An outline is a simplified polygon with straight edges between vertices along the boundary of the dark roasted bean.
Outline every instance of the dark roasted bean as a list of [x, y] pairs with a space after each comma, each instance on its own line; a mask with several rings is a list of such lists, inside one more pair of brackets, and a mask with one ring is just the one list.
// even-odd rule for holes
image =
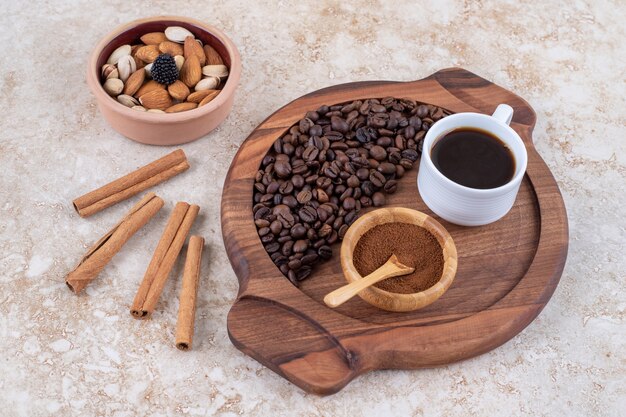
[[280, 248], [280, 244], [276, 242], [274, 242], [265, 246], [265, 248], [268, 253], [272, 253], [277, 252]]
[[395, 173], [396, 171], [396, 167], [394, 164], [387, 162], [382, 162], [377, 168], [378, 171], [385, 175], [390, 175]]
[[293, 250], [296, 253], [302, 253], [306, 251], [308, 249], [309, 243], [307, 240], [298, 240], [294, 243]]
[[307, 223], [312, 223], [316, 221], [317, 219], [317, 213], [315, 208], [311, 206], [305, 206], [299, 210], [298, 214], [301, 220]]
[[397, 181], [395, 180], [390, 180], [386, 182], [384, 186], [384, 191], [389, 194], [392, 194], [396, 192], [397, 188]]
[[306, 234], [306, 229], [302, 224], [298, 223], [293, 226], [290, 233], [291, 235], [294, 239], [298, 239], [303, 238]]
[[385, 201], [385, 197], [383, 193], [381, 192], [377, 192], [372, 195], [373, 206], [378, 207], [380, 207], [384, 205]]
[[371, 170], [370, 173], [369, 179], [371, 183], [375, 186], [380, 188], [381, 187], [385, 184], [386, 180], [385, 176], [381, 173], [376, 170]]
[[323, 245], [325, 246], [321, 246], [318, 250], [318, 254], [320, 258], [325, 259], [325, 260], [330, 258], [332, 255], [332, 250], [329, 246]]

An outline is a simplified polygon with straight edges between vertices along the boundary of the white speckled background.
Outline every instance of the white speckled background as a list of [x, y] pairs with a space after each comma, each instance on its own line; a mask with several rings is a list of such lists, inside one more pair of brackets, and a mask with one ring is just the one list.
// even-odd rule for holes
[[[626, 266], [625, 255], [626, 115], [626, 6], [623, 1], [465, 1], [281, 1], [277, 2], [123, 1], [3, 2], [0, 22], [0, 208], [0, 414], [4, 416], [161, 416], [172, 415], [433, 416], [472, 415], [507, 416], [621, 416], [626, 408]], [[540, 317], [509, 343], [481, 357], [437, 369], [375, 372], [362, 376], [333, 397], [321, 398], [306, 394], [234, 348], [228, 339], [224, 320], [238, 289], [222, 243], [219, 220], [220, 190], [230, 161], [249, 132], [274, 110], [306, 92], [337, 83], [371, 79], [413, 80], [449, 66], [462, 66], [527, 98], [537, 113], [536, 146], [552, 170], [562, 190], [570, 220], [570, 252], [561, 284]], [[125, 140], [104, 122], [84, 81], [85, 65], [91, 47], [113, 27], [133, 19], [158, 14], [178, 14], [199, 18], [224, 29], [239, 47], [245, 65], [233, 113], [218, 130], [184, 148], [193, 166], [190, 171], [156, 188], [168, 206], [124, 248], [79, 298], [67, 290], [62, 279], [92, 243], [133, 204], [129, 200], [88, 219], [79, 219], [69, 203], [77, 196], [170, 151]], [[203, 211], [195, 230], [206, 237], [208, 248], [202, 279], [194, 350], [185, 354], [172, 347], [180, 280], [169, 280], [153, 320], [145, 322], [133, 321], [127, 310], [175, 200], [198, 201]]]

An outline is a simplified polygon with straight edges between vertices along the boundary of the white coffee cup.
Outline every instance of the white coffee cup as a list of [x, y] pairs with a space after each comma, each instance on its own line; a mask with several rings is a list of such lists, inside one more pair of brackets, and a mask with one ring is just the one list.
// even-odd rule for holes
[[[499, 104], [492, 116], [476, 113], [457, 113], [441, 119], [432, 125], [425, 136], [418, 176], [418, 189], [424, 202], [435, 214], [452, 223], [467, 226], [476, 226], [488, 224], [496, 221], [508, 213], [514, 203], [527, 166], [527, 151], [522, 139], [509, 125], [513, 115], [513, 110], [509, 105]], [[485, 189], [470, 188], [459, 184], [444, 176], [435, 166], [431, 158], [431, 150], [438, 139], [453, 131], [463, 128], [474, 128], [488, 132], [502, 140], [510, 150], [515, 160], [515, 171], [511, 181], [497, 188]]]

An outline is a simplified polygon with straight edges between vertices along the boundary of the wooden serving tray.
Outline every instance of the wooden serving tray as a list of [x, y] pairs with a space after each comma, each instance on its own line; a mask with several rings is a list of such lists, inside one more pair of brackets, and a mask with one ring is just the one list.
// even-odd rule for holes
[[[520, 332], [538, 315], [553, 294], [562, 273], [568, 249], [568, 224], [563, 200], [552, 174], [534, 148], [531, 134], [537, 117], [528, 103], [512, 93], [463, 69], [453, 68], [440, 71], [425, 79], [413, 82], [376, 81], [344, 84], [320, 90], [299, 98], [280, 109], [259, 125], [243, 143], [232, 163], [225, 182], [221, 206], [222, 231], [228, 256], [239, 280], [239, 294], [229, 313], [227, 326], [231, 340], [237, 348], [303, 389], [318, 394], [330, 394], [338, 391], [359, 374], [376, 369], [409, 369], [442, 365], [472, 357], [494, 349]], [[335, 310], [326, 307], [322, 300], [325, 294], [345, 283], [339, 260], [339, 245], [335, 245], [333, 259], [316, 267], [313, 274], [297, 289], [282, 275], [263, 248], [253, 222], [252, 208], [254, 176], [272, 143], [308, 112], [324, 104], [330, 105], [360, 99], [387, 97], [405, 97], [443, 107], [455, 112], [470, 111], [491, 114], [499, 103], [511, 104], [515, 111], [511, 125], [523, 139], [528, 151], [528, 168], [514, 207], [503, 219], [483, 227], [461, 227], [441, 220], [428, 209], [419, 196], [416, 185], [417, 165], [401, 179], [396, 193], [387, 197], [387, 205], [413, 208], [434, 216], [447, 228], [456, 243], [459, 259], [457, 275], [450, 289], [435, 303], [423, 309], [407, 313], [386, 312], [373, 307], [356, 297]]]

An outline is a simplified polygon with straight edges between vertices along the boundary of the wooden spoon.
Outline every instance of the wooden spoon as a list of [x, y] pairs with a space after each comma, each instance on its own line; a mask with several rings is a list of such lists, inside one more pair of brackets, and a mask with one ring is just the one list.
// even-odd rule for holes
[[409, 267], [399, 262], [398, 258], [393, 253], [387, 262], [370, 274], [363, 278], [341, 287], [331, 292], [324, 297], [324, 301], [327, 306], [334, 308], [342, 304], [364, 289], [381, 281], [388, 278], [400, 276], [414, 272], [414, 267]]

